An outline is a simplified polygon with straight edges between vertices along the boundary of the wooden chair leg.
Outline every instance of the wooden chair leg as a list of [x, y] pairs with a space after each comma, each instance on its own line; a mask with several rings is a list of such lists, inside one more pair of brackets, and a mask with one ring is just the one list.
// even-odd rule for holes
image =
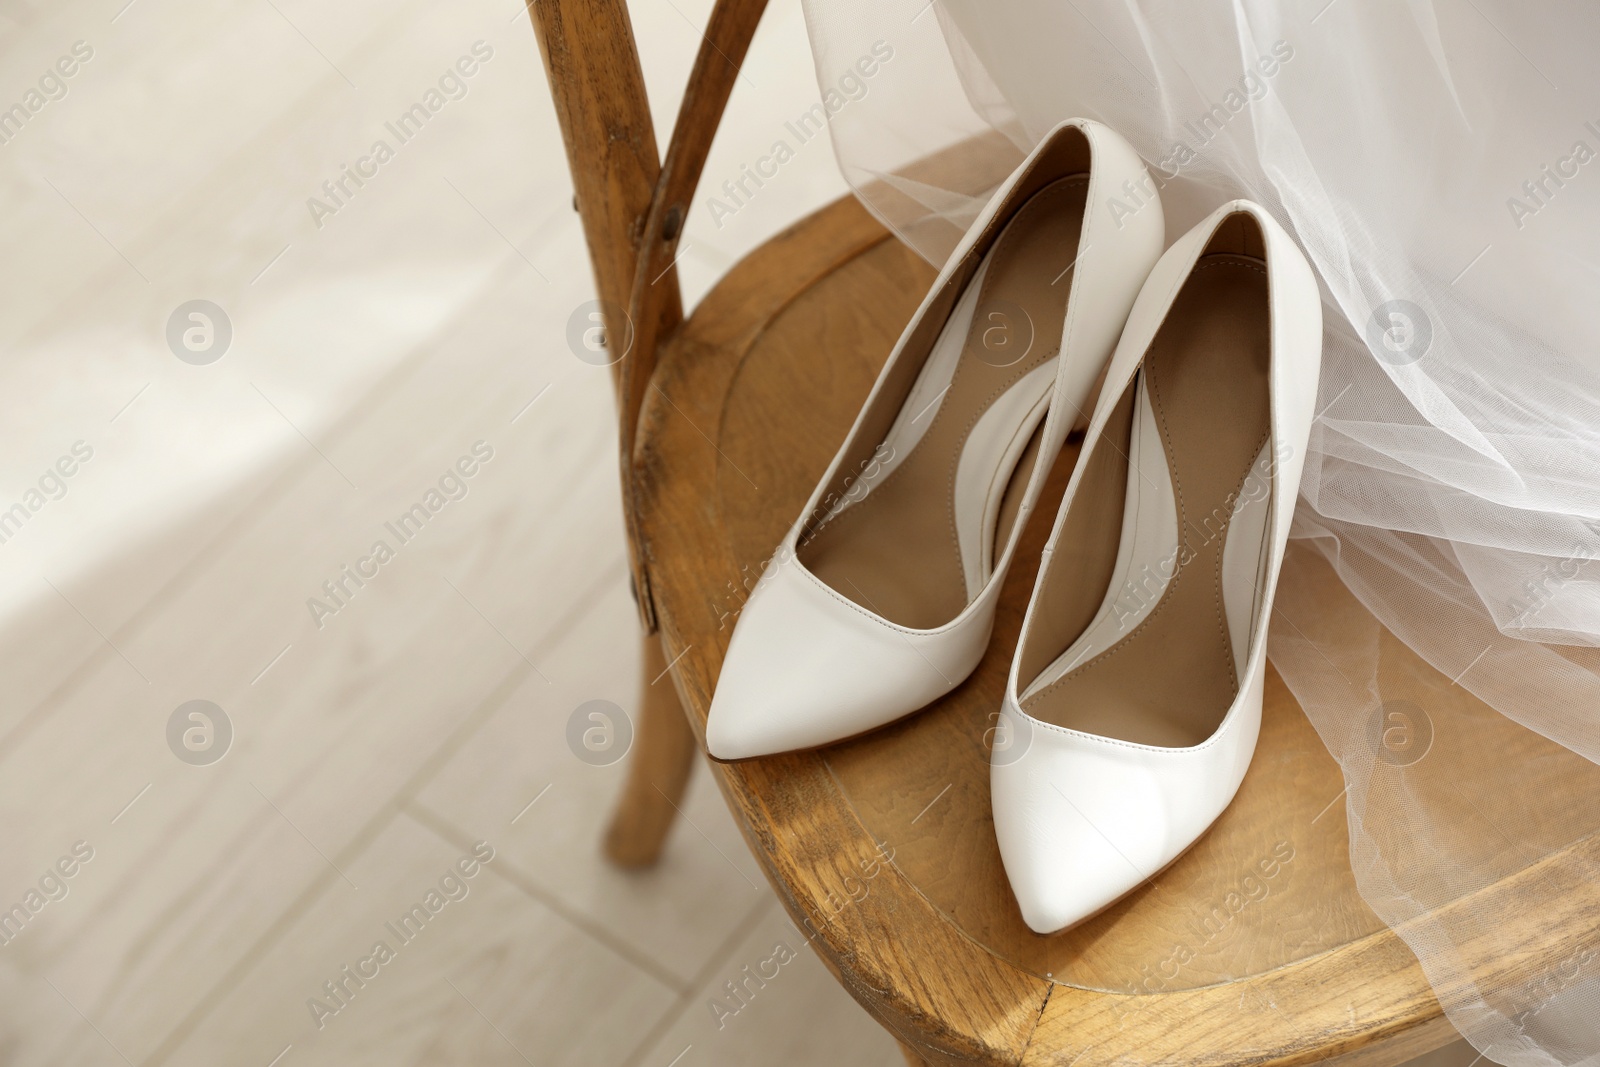
[[927, 1062], [910, 1046], [900, 1041], [899, 1045], [908, 1067], [927, 1067]]
[[658, 636], [644, 635], [642, 690], [627, 778], [605, 838], [604, 851], [615, 864], [628, 868], [648, 867], [657, 862], [666, 837], [676, 818], [698, 748], [670, 678], [665, 674], [666, 663]]

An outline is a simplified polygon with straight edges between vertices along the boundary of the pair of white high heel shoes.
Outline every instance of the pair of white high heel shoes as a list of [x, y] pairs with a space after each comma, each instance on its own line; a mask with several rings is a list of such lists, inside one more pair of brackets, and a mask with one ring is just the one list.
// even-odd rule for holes
[[975, 668], [988, 645], [1002, 581], [1057, 455], [1103, 376], [1078, 460], [1045, 550], [1010, 672], [991, 761], [992, 816], [1005, 869], [1027, 925], [1046, 934], [1090, 917], [1168, 865], [1203, 834], [1235, 796], [1254, 752], [1261, 716], [1267, 626], [1313, 415], [1321, 353], [1320, 297], [1313, 274], [1292, 240], [1259, 205], [1241, 200], [1224, 205], [1164, 252], [1164, 214], [1139, 156], [1119, 135], [1092, 120], [1058, 125], [1002, 186], [963, 239], [897, 344], [839, 453], [744, 606], [723, 665], [706, 729], [711, 755], [729, 761], [830, 744], [899, 719], [949, 692]]

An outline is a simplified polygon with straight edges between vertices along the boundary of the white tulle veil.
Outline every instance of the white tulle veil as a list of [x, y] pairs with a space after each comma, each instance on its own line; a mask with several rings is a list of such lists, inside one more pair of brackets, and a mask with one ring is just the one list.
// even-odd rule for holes
[[[1591, 3], [1445, 0], [803, 0], [840, 165], [863, 203], [930, 262], [941, 263], [995, 184], [1059, 118], [1083, 115], [1111, 125], [1140, 149], [1159, 185], [1171, 241], [1223, 199], [1244, 195], [1267, 206], [1299, 241], [1322, 281], [1326, 330], [1321, 395], [1272, 632], [1271, 657], [1345, 774], [1352, 869], [1363, 898], [1414, 949], [1451, 1020], [1490, 1060], [1510, 1064], [1600, 1064], [1600, 928], [1564, 910], [1564, 889], [1600, 876], [1600, 850], [1586, 848], [1600, 824], [1600, 156], [1600, 10]], [[1519, 876], [1528, 915], [1510, 916], [1480, 901], [1484, 888]]]

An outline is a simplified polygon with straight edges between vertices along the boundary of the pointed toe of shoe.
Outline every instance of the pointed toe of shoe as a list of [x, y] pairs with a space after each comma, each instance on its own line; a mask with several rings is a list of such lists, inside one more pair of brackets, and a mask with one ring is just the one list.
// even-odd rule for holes
[[793, 679], [776, 677], [764, 668], [771, 655], [755, 641], [741, 641], [737, 650], [730, 648], [714, 694], [706, 726], [706, 742], [709, 753], [718, 760], [731, 761], [770, 755], [805, 746], [815, 731], [807, 728], [804, 692], [798, 692]]
[[1036, 934], [1049, 935], [1066, 930], [1093, 916], [1137, 885], [1138, 880], [1130, 881], [1116, 868], [1081, 853], [1076, 856], [1069, 875], [1039, 867], [1020, 870], [1014, 875], [1008, 874], [1018, 907], [1026, 925]]
[[1007, 710], [1013, 729], [1028, 741], [1025, 746], [991, 762], [991, 789], [994, 825], [1005, 871], [1026, 924], [1038, 934], [1054, 933], [1088, 919], [1163, 870], [1202, 835], [1231, 800], [1249, 760], [1246, 752], [1242, 765], [1223, 749], [1158, 750], [1056, 729]]
[[[1004, 850], [1006, 874], [1025, 924], [1037, 934], [1048, 935], [1070, 928], [1098, 913], [1138, 886], [1150, 875], [1114, 847], [1070, 808], [1055, 826], [1035, 828], [1026, 844]], [[995, 818], [998, 826], [1002, 819], [997, 806]]]
[[707, 719], [706, 740], [709, 753], [718, 760], [740, 760], [818, 747], [849, 737], [913, 710], [895, 703], [892, 694], [880, 692], [876, 686], [862, 685], [841, 649], [825, 654], [814, 641], [796, 642], [792, 624], [776, 611], [761, 610], [747, 608], [724, 661]]
[[892, 722], [936, 700], [971, 671], [987, 642], [989, 617], [978, 617], [947, 632], [924, 632], [899, 629], [851, 604], [793, 562], [769, 570], [743, 608], [719, 676], [707, 722], [706, 739], [710, 755], [721, 760], [745, 759], [831, 744]]
[[1148, 792], [1134, 789], [1093, 797], [1071, 787], [1070, 775], [1032, 774], [1033, 768], [1020, 765], [994, 768], [992, 776], [993, 815], [1005, 871], [1025, 923], [1037, 934], [1051, 934], [1076, 925], [1113, 903], [1160, 869], [1161, 834], [1154, 831], [1161, 818]]

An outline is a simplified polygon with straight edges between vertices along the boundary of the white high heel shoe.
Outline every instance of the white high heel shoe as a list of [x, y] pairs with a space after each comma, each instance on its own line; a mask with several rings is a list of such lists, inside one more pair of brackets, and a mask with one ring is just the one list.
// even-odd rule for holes
[[1087, 919], [1166, 867], [1203, 834], [1233, 799], [1249, 765], [1260, 729], [1268, 623], [1313, 416], [1321, 355], [1321, 305], [1316, 279], [1291, 237], [1257, 204], [1236, 200], [1219, 209], [1169, 249], [1148, 278], [1128, 319], [1044, 556], [1013, 664], [991, 767], [992, 812], [1002, 859], [1023, 917], [1034, 931], [1048, 934]]
[[[926, 705], [963, 680], [975, 668], [989, 640], [998, 593], [1026, 519], [1118, 336], [1136, 294], [1165, 241], [1162, 211], [1138, 154], [1118, 135], [1096, 122], [1071, 119], [1052, 130], [999, 189], [964, 237], [895, 347], [844, 444], [742, 609], [717, 683], [706, 731], [708, 749], [718, 759], [739, 759], [823, 745], [884, 725]], [[1111, 210], [1130, 187], [1149, 194], [1133, 214]]]

